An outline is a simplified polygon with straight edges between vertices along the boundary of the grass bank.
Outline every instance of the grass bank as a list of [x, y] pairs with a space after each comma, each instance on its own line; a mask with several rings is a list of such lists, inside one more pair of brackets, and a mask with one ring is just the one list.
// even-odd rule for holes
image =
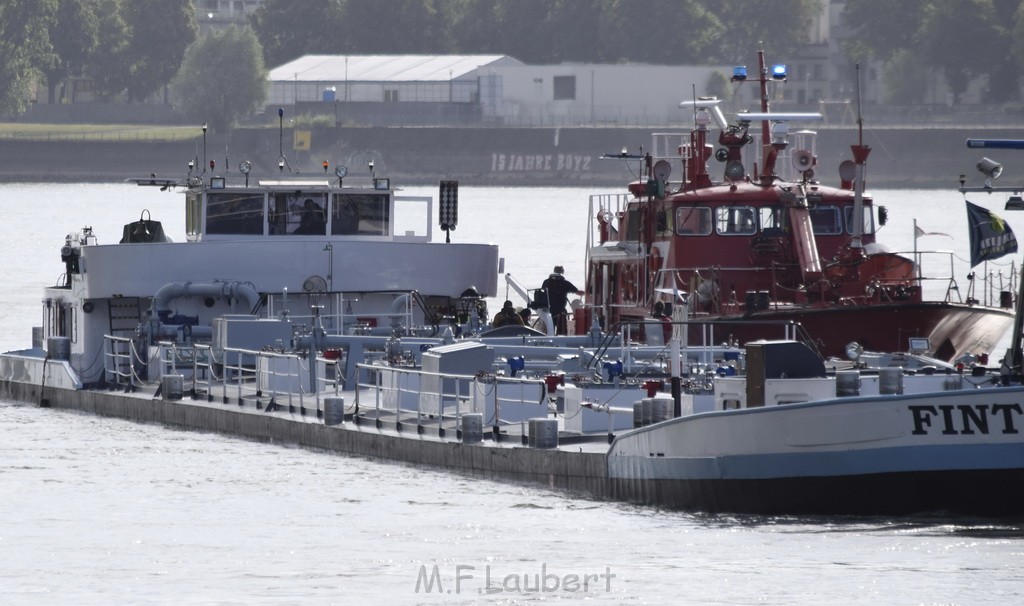
[[191, 126], [94, 124], [66, 124], [14, 123], [0, 123], [0, 140], [17, 141], [177, 141], [197, 139], [202, 136], [198, 128]]

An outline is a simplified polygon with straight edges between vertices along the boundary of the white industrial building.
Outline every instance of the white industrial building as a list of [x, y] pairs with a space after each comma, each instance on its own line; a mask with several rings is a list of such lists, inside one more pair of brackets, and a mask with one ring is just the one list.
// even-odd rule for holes
[[269, 74], [270, 85], [268, 99], [269, 105], [293, 105], [297, 102], [323, 101], [354, 102], [403, 102], [478, 103], [481, 88], [479, 80], [481, 73], [506, 65], [522, 63], [504, 55], [306, 55], [271, 70]]
[[[316, 111], [312, 103], [352, 104], [469, 104], [478, 108], [481, 118], [515, 124], [669, 123], [681, 121], [680, 101], [709, 94], [709, 84], [717, 71], [719, 79], [730, 74], [732, 67], [583, 64], [526, 65], [510, 56], [494, 55], [307, 55], [271, 70], [268, 107], [301, 106], [303, 111]], [[754, 82], [742, 85], [753, 92], [740, 94], [738, 101], [754, 99]]]

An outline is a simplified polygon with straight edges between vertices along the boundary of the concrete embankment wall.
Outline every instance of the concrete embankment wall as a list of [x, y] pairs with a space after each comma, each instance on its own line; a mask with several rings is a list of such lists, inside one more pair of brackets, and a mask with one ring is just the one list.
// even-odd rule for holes
[[[238, 163], [247, 159], [254, 164], [253, 175], [279, 174], [277, 163], [282, 148], [290, 166], [306, 175], [323, 175], [322, 160], [331, 162], [330, 178], [335, 164], [347, 165], [350, 180], [369, 178], [368, 162], [373, 159], [377, 176], [391, 177], [394, 185], [434, 184], [443, 179], [456, 179], [467, 185], [505, 185], [619, 186], [638, 174], [639, 160], [601, 159], [601, 155], [627, 149], [632, 153], [651, 148], [652, 134], [669, 129], [595, 128], [348, 128], [309, 130], [309, 150], [293, 150], [293, 131], [239, 129], [228, 135], [208, 134], [205, 152], [198, 132], [195, 140], [168, 142], [127, 139], [95, 142], [62, 139], [57, 131], [49, 141], [0, 141], [0, 181], [115, 181], [154, 174], [162, 178], [184, 178], [189, 160], [215, 161], [218, 174], [226, 167], [236, 176]], [[872, 148], [867, 171], [868, 187], [956, 188], [959, 174], [966, 174], [971, 182], [982, 183], [974, 167], [982, 155], [992, 156], [1006, 166], [1004, 180], [1019, 180], [1024, 174], [1024, 153], [1002, 150], [968, 150], [964, 142], [968, 138], [1024, 138], [1024, 127], [1004, 130], [942, 127], [867, 129], [863, 142]], [[817, 176], [824, 184], [838, 184], [838, 162], [851, 157], [850, 146], [858, 136], [853, 128], [819, 127]], [[719, 178], [723, 166], [713, 160], [709, 167], [714, 178]], [[673, 181], [679, 177], [679, 167], [674, 167]]]
[[352, 425], [330, 427], [293, 413], [253, 411], [251, 405], [244, 410], [233, 404], [211, 405], [128, 396], [117, 392], [62, 390], [0, 380], [0, 398], [37, 405], [44, 402], [52, 408], [64, 409], [189, 430], [220, 433], [249, 439], [293, 445], [435, 467], [490, 479], [506, 479], [539, 484], [575, 493], [605, 498], [610, 495], [605, 455], [598, 454], [484, 445], [465, 445], [455, 440], [441, 441], [419, 438], [411, 427], [411, 434], [402, 436], [374, 429], [351, 430]]

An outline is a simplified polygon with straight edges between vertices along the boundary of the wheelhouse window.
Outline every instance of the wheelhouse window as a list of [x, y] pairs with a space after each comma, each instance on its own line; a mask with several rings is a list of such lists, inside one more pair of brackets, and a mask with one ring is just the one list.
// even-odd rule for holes
[[814, 235], [838, 235], [842, 233], [842, 226], [840, 218], [839, 209], [834, 206], [819, 206], [808, 210], [813, 229]]
[[264, 222], [264, 200], [262, 194], [233, 193], [226, 192], [222, 193], [207, 192], [206, 197], [206, 234], [262, 235]]
[[759, 208], [760, 228], [762, 233], [767, 236], [781, 236], [789, 232], [788, 215], [784, 206], [772, 206]]
[[656, 212], [656, 235], [661, 236], [670, 236], [673, 232], [673, 222], [674, 216], [671, 209], [661, 209]]
[[[872, 207], [865, 205], [863, 208], [863, 234], [871, 234], [875, 232], [874, 225], [873, 214]], [[848, 206], [843, 209], [846, 226], [846, 231], [849, 235], [853, 233], [853, 206]]]
[[698, 235], [705, 236], [711, 234], [712, 230], [712, 213], [710, 208], [706, 207], [681, 207], [676, 209], [676, 233], [680, 235]]
[[389, 196], [385, 194], [344, 193], [332, 195], [331, 235], [389, 235], [390, 215]]
[[326, 209], [326, 193], [313, 193], [293, 192], [294, 193], [273, 193], [270, 202], [270, 235], [324, 235], [326, 231], [327, 218]]
[[724, 235], [753, 235], [756, 230], [756, 223], [754, 209], [750, 207], [740, 206], [730, 206], [716, 208], [716, 229], [719, 234]]

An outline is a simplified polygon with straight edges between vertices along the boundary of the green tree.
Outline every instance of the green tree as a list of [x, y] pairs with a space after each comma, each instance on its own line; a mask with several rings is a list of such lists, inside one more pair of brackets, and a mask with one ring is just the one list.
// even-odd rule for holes
[[[47, 80], [48, 103], [52, 104], [61, 101], [65, 98], [67, 81], [70, 77], [82, 75], [90, 57], [97, 47], [99, 39], [99, 20], [97, 14], [97, 2], [88, 0], [57, 0], [57, 9], [50, 33], [52, 51], [44, 63], [43, 71]], [[55, 94], [58, 86], [62, 87], [59, 95]]]
[[129, 101], [141, 101], [154, 92], [167, 85], [170, 80], [179, 70], [186, 48], [196, 40], [198, 31], [192, 0], [133, 0], [124, 5], [131, 33], [128, 46], [132, 64], [131, 75], [126, 88]]
[[774, 0], [767, 2], [744, 0], [722, 0], [713, 4], [713, 11], [722, 24], [724, 31], [713, 40], [704, 62], [711, 63], [742, 64], [752, 62], [758, 50], [763, 47], [769, 60], [783, 62], [790, 60], [800, 46], [808, 42], [810, 30], [815, 19], [822, 13], [823, 7], [818, 0]]
[[130, 53], [130, 27], [123, 17], [122, 0], [98, 0], [96, 13], [98, 18], [100, 34], [102, 41], [91, 56], [86, 70], [87, 74], [93, 81], [96, 94], [109, 100], [118, 99], [126, 89], [131, 78], [133, 64]]
[[491, 3], [478, 0], [451, 0], [446, 3], [450, 33], [455, 51], [461, 53], [488, 53], [509, 55], [526, 62], [534, 62], [537, 56], [548, 51], [547, 46], [537, 45], [535, 37], [540, 23], [547, 10], [548, 3], [541, 0], [495, 0]]
[[994, 14], [994, 30], [992, 42], [994, 56], [983, 58], [988, 67], [989, 81], [984, 102], [997, 103], [1016, 100], [1019, 96], [1019, 75], [1021, 67], [1018, 57], [1014, 52], [1015, 39], [1014, 32], [1019, 20], [1019, 9], [1024, 6], [1020, 0], [993, 0]]
[[0, 115], [15, 115], [25, 110], [28, 87], [36, 66], [44, 64], [45, 59], [51, 51], [48, 33], [56, 7], [55, 0], [4, 0], [0, 5]]
[[601, 0], [551, 0], [548, 4], [550, 8], [542, 23], [542, 38], [553, 42], [547, 53], [543, 47], [528, 40], [523, 42], [533, 49], [539, 63], [576, 62], [594, 62], [604, 60], [606, 53], [604, 41], [593, 34], [601, 27], [601, 15], [605, 3]]
[[220, 32], [213, 32], [200, 38], [187, 49], [179, 72], [170, 85], [175, 106], [197, 122], [206, 122], [216, 133], [228, 129], [241, 117], [252, 113], [263, 105], [267, 94], [267, 74], [260, 45], [251, 28], [233, 26]]
[[1014, 14], [1013, 24], [1011, 32], [1011, 37], [1010, 56], [1014, 63], [1018, 74], [1024, 70], [1024, 3], [1023, 1]]
[[[264, 0], [250, 16], [250, 24], [257, 37], [261, 41], [266, 65], [276, 67], [305, 54], [325, 54], [345, 52], [366, 52], [352, 46], [343, 31], [343, 0], [303, 0], [299, 3], [292, 0]], [[382, 33], [386, 22], [381, 24], [373, 23], [352, 24], [353, 26], [373, 30], [378, 37], [391, 40], [395, 37]]]
[[[443, 3], [451, 4], [449, 0], [349, 0], [344, 3], [341, 21], [340, 37], [346, 41], [344, 52], [357, 52], [365, 54], [410, 54], [414, 53], [437, 54], [455, 51], [448, 39], [444, 11], [439, 8]], [[385, 36], [382, 32], [389, 31], [401, 32], [400, 36]]]
[[651, 0], [642, 4], [625, 0], [611, 0], [605, 3], [598, 35], [604, 42], [604, 49], [608, 60], [614, 62], [637, 62], [657, 64], [675, 64], [704, 63], [708, 52], [719, 37], [727, 34], [727, 30], [717, 16], [706, 7], [705, 3], [694, 0]]
[[853, 34], [847, 43], [845, 50], [852, 60], [857, 61], [879, 60], [887, 61], [900, 51], [914, 47], [914, 39], [919, 27], [923, 13], [930, 0], [848, 0], [843, 9], [843, 18], [850, 25]]
[[922, 104], [929, 89], [928, 81], [931, 76], [930, 70], [923, 69], [916, 55], [907, 49], [902, 49], [895, 52], [885, 64], [882, 77], [885, 85], [886, 96], [885, 101], [889, 103], [908, 105]]
[[705, 93], [723, 100], [729, 100], [732, 96], [733, 90], [730, 84], [730, 80], [726, 75], [721, 72], [716, 70], [709, 77], [705, 86]]
[[983, 59], [989, 57], [998, 52], [996, 14], [991, 0], [933, 0], [925, 8], [920, 28], [917, 33], [917, 41], [926, 63], [941, 70], [956, 103], [965, 93], [973, 77], [987, 73], [988, 67]]

